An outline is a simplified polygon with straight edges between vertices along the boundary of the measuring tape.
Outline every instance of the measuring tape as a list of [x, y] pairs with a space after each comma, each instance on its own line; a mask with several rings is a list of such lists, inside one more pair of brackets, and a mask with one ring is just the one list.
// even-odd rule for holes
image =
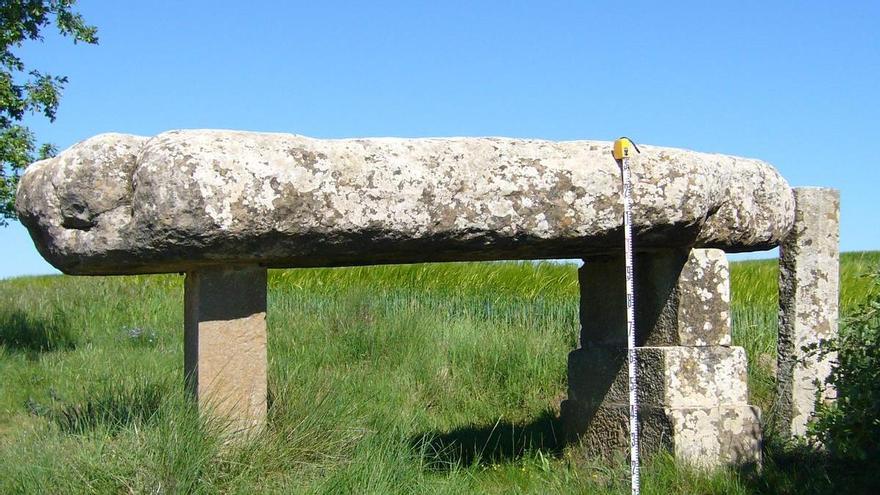
[[636, 367], [635, 318], [633, 247], [631, 211], [632, 209], [632, 188], [629, 161], [633, 150], [640, 153], [635, 143], [624, 136], [614, 141], [612, 153], [621, 168], [623, 190], [624, 226], [627, 335], [628, 345], [627, 351], [629, 391], [630, 458], [631, 468], [631, 491], [632, 495], [638, 495], [640, 490], [639, 459], [639, 436]]

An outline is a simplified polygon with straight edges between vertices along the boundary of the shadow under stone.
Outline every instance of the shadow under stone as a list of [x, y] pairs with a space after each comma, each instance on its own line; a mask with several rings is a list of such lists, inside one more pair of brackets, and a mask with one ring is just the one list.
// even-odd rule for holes
[[820, 449], [804, 445], [794, 445], [771, 441], [765, 444], [763, 468], [759, 471], [747, 468], [737, 470], [743, 485], [749, 493], [762, 494], [835, 495], [880, 493], [880, 478], [877, 474], [878, 462], [873, 459], [848, 459], [840, 458]]
[[111, 431], [117, 431], [131, 425], [148, 425], [162, 420], [163, 404], [171, 393], [169, 385], [160, 381], [156, 383], [139, 383], [131, 385], [118, 385], [101, 387], [80, 400], [68, 401], [51, 392], [52, 400], [50, 404], [41, 404], [33, 399], [28, 399], [27, 406], [30, 413], [48, 419], [66, 433], [79, 434], [101, 428]]
[[411, 438], [411, 444], [414, 449], [424, 453], [430, 469], [441, 471], [450, 469], [457, 465], [488, 464], [519, 459], [528, 453], [537, 450], [556, 456], [561, 454], [564, 446], [560, 418], [548, 410], [527, 424], [516, 424], [508, 422], [501, 422], [494, 424], [465, 426], [448, 432], [428, 432]]
[[50, 318], [29, 315], [18, 309], [13, 311], [0, 311], [0, 344], [10, 350], [20, 352], [35, 353], [74, 349], [77, 342], [65, 315], [58, 311]]

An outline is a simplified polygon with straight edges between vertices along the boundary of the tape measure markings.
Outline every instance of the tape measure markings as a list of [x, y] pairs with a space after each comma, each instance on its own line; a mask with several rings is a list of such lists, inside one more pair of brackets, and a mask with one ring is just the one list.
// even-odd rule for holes
[[630, 145], [636, 152], [640, 152], [635, 144], [627, 138], [623, 137], [614, 142], [613, 155], [620, 165], [621, 171], [623, 191], [625, 270], [626, 295], [627, 341], [627, 355], [629, 390], [630, 465], [631, 469], [631, 495], [638, 495], [640, 491], [639, 438], [638, 409], [638, 394], [636, 374], [635, 307], [632, 223], [631, 213], [632, 209], [632, 184], [629, 164], [630, 154]]

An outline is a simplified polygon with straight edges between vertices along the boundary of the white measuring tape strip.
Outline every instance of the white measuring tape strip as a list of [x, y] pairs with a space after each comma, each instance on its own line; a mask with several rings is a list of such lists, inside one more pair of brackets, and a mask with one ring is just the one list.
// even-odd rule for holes
[[632, 225], [632, 187], [629, 163], [632, 148], [638, 153], [637, 145], [627, 138], [620, 138], [614, 142], [613, 155], [620, 165], [622, 178], [623, 192], [624, 222], [625, 263], [627, 338], [627, 353], [629, 388], [630, 463], [631, 471], [631, 491], [632, 495], [639, 495], [640, 489], [638, 402], [636, 372], [635, 311], [634, 276]]

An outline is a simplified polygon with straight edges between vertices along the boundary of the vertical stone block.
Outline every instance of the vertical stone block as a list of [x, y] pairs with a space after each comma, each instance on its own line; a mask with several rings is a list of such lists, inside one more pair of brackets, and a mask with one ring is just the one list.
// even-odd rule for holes
[[[725, 253], [717, 249], [686, 249], [641, 253], [635, 257], [635, 273], [637, 346], [690, 346], [731, 345], [729, 269]], [[585, 348], [594, 345], [626, 347], [624, 258], [621, 256], [587, 258], [578, 273], [581, 292], [580, 318], [581, 324], [580, 345]]]
[[[725, 252], [713, 249], [690, 250], [669, 250], [637, 254], [635, 268], [637, 351], [641, 444], [642, 454], [668, 449], [679, 459], [697, 466], [710, 467], [725, 464], [760, 465], [762, 435], [758, 409], [748, 404], [746, 356], [742, 347], [731, 347], [729, 271]], [[589, 258], [579, 272], [581, 287], [581, 347], [569, 355], [569, 393], [562, 405], [562, 420], [567, 441], [575, 444], [588, 456], [605, 455], [628, 448], [628, 384], [627, 380], [624, 269], [622, 256]]]
[[204, 269], [187, 273], [185, 283], [185, 370], [188, 390], [197, 398], [200, 409], [215, 415], [221, 421], [228, 422], [227, 431], [231, 433], [256, 429], [264, 423], [267, 410], [267, 370], [266, 325], [267, 273], [265, 268], [247, 267]]
[[[641, 405], [679, 408], [684, 407], [714, 407], [724, 405], [745, 405], [747, 401], [747, 366], [745, 350], [741, 347], [726, 347], [718, 346], [696, 347], [673, 346], [669, 347], [643, 347], [637, 349], [639, 388], [638, 400]], [[626, 361], [627, 349], [620, 348], [596, 347], [587, 349], [578, 349], [570, 353], [568, 358], [569, 382], [569, 398], [587, 405], [628, 405], [628, 379]]]
[[805, 346], [818, 344], [821, 340], [835, 337], [838, 332], [839, 270], [839, 191], [825, 188], [795, 188], [795, 221], [791, 232], [780, 248], [780, 265], [779, 298], [780, 312], [778, 348], [777, 407], [779, 412], [777, 426], [782, 435], [805, 435], [807, 422], [813, 413], [817, 390], [829, 401], [836, 393], [825, 384], [834, 356], [808, 356], [804, 351]]
[[692, 249], [678, 279], [676, 313], [678, 345], [693, 346], [731, 345], [730, 280], [730, 272], [727, 257], [723, 250], [716, 249]]
[[[593, 257], [584, 260], [584, 265], [579, 269], [581, 330], [580, 337], [580, 346], [584, 348], [595, 346], [627, 347], [624, 255]], [[688, 256], [688, 250], [667, 250], [656, 253], [641, 253], [634, 258], [634, 283], [636, 295], [636, 345], [675, 345], [677, 341], [675, 315], [677, 281]]]

